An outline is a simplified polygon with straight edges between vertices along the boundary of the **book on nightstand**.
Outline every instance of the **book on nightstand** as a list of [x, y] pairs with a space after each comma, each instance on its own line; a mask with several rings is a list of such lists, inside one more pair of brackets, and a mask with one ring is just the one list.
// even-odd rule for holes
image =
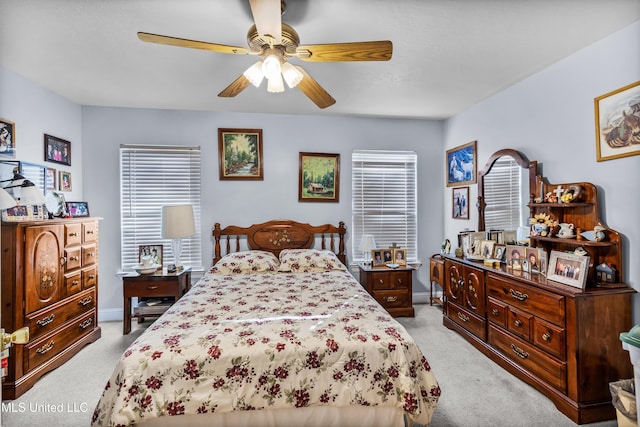
[[166, 297], [162, 298], [141, 298], [137, 305], [133, 308], [134, 315], [142, 316], [147, 315], [158, 315], [164, 313], [174, 302], [174, 298], [170, 297]]

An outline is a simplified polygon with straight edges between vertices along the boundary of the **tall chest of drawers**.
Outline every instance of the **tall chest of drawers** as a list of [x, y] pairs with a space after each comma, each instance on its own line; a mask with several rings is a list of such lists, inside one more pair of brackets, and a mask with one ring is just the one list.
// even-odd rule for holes
[[98, 269], [98, 218], [83, 218], [12, 222], [3, 222], [1, 238], [2, 255], [2, 325], [5, 330], [12, 331], [29, 326], [30, 338], [28, 344], [10, 347], [8, 374], [3, 383], [3, 399], [15, 399], [34, 385], [41, 376], [65, 363], [85, 345], [98, 339], [102, 333], [97, 323]]

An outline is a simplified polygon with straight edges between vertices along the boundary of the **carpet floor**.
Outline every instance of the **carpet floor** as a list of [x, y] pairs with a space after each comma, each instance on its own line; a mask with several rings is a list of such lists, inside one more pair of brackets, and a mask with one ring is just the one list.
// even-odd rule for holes
[[[442, 326], [442, 312], [439, 307], [420, 304], [416, 306], [416, 318], [398, 318], [419, 345], [435, 373], [443, 392], [431, 423], [433, 427], [511, 426], [534, 427], [576, 427], [574, 423], [556, 409], [548, 399], [534, 389], [505, 371], [480, 353], [456, 333]], [[83, 349], [67, 363], [46, 375], [30, 390], [18, 399], [2, 402], [2, 427], [62, 427], [89, 426], [93, 410], [118, 359], [128, 346], [150, 323], [137, 324], [134, 320], [130, 335], [122, 336], [122, 322], [102, 322], [102, 338]], [[590, 424], [589, 427], [612, 427], [617, 425], [616, 420]]]

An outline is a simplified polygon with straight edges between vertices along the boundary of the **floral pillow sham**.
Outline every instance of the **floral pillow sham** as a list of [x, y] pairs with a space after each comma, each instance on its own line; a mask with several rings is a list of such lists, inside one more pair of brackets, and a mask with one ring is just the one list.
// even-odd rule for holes
[[308, 272], [318, 272], [346, 270], [345, 266], [332, 251], [328, 250], [304, 249], [285, 249], [280, 252], [280, 262], [279, 271], [284, 272], [291, 272], [295, 273]]
[[278, 272], [280, 262], [276, 256], [270, 252], [254, 250], [243, 251], [227, 254], [216, 263], [209, 271], [211, 274], [249, 274], [272, 273]]

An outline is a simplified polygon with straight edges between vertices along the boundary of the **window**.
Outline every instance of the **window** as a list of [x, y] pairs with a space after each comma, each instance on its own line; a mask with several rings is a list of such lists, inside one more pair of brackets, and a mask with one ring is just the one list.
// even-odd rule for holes
[[525, 189], [521, 192], [521, 187], [525, 184], [529, 185], [526, 180], [522, 178], [522, 173], [523, 169], [517, 164], [515, 160], [509, 157], [504, 157], [497, 160], [494, 164], [489, 174], [485, 175], [484, 184], [485, 204], [485, 230], [515, 230], [523, 224], [522, 214], [523, 216], [522, 207], [525, 203], [521, 199], [521, 194], [528, 194], [529, 190]]
[[181, 257], [182, 263], [195, 269], [202, 269], [200, 226], [201, 156], [200, 147], [166, 146], [122, 145], [120, 149], [121, 219], [121, 268], [125, 270], [138, 263], [138, 247], [142, 245], [163, 244], [163, 261], [165, 265], [172, 263], [171, 240], [161, 238], [162, 220], [161, 207], [165, 205], [178, 204], [192, 204], [196, 228], [196, 236], [183, 240], [183, 250]]
[[352, 254], [355, 262], [364, 261], [364, 254], [357, 249], [364, 234], [373, 234], [378, 248], [390, 247], [392, 243], [407, 249], [407, 260], [410, 262], [418, 260], [417, 247], [417, 179], [416, 175], [417, 157], [416, 152], [355, 150], [352, 155]]

